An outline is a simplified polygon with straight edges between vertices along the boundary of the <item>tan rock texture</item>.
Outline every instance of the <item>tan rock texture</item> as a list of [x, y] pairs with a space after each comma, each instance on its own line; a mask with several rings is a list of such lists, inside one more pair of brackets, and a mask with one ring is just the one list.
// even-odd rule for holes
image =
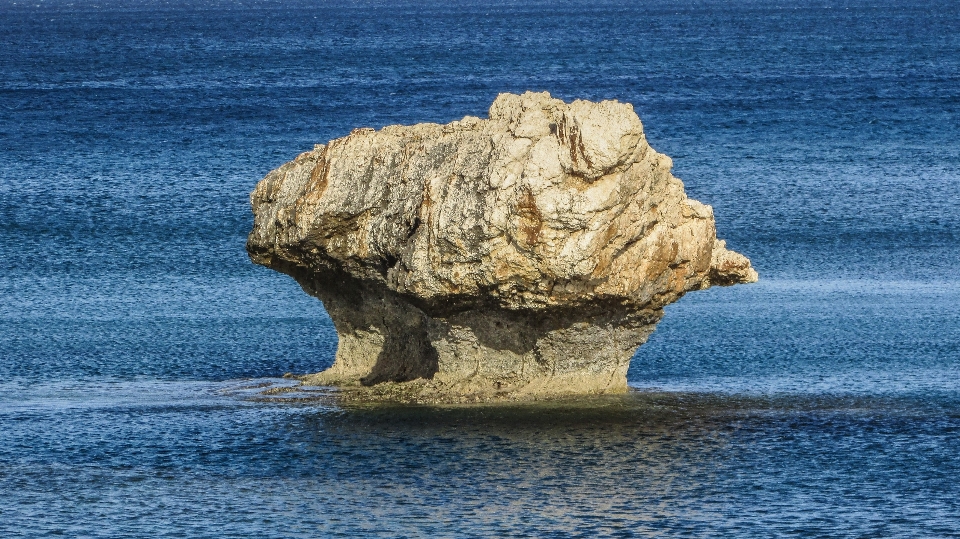
[[250, 197], [256, 221], [246, 244], [252, 261], [293, 276], [307, 292], [322, 300], [340, 335], [334, 366], [307, 381], [352, 387], [401, 384], [426, 399], [523, 398], [569, 394], [625, 391], [628, 362], [664, 314], [662, 308], [692, 290], [757, 281], [749, 260], [718, 241], [711, 207], [686, 197], [682, 182], [671, 175], [671, 159], [648, 146], [640, 120], [631, 105], [614, 101], [565, 103], [545, 93], [500, 94], [490, 107], [488, 120], [470, 117], [452, 123], [360, 129], [303, 154], [265, 176]]

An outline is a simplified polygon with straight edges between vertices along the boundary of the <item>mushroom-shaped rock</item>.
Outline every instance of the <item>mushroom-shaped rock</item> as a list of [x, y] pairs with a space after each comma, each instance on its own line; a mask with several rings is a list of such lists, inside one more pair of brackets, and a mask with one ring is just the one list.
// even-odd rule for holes
[[313, 383], [360, 387], [395, 381], [439, 398], [509, 396], [513, 398], [625, 391], [628, 363], [663, 315], [663, 307], [692, 290], [757, 281], [749, 260], [718, 241], [711, 207], [686, 197], [681, 181], [671, 175], [671, 159], [647, 145], [641, 122], [629, 103], [576, 101], [567, 104], [543, 92], [499, 95], [490, 108], [488, 120], [470, 117], [452, 123], [361, 129], [307, 152], [265, 176], [251, 195], [255, 222], [246, 246], [252, 261], [293, 276], [306, 291], [322, 300], [338, 332], [339, 344], [333, 367], [307, 379]]

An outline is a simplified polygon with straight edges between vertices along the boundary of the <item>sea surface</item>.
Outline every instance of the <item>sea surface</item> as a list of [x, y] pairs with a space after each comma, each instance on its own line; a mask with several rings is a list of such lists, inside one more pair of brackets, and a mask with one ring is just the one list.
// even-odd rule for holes
[[[960, 3], [952, 0], [656, 0], [628, 2], [102, 0], [0, 0], [0, 538], [70, 537], [231, 538], [356, 537], [960, 537]], [[337, 337], [320, 303], [303, 293], [290, 278], [249, 263], [243, 245], [252, 223], [247, 194], [267, 172], [304, 151], [358, 127], [482, 117], [499, 91], [545, 90], [562, 99], [616, 99], [634, 104], [653, 148], [669, 155], [690, 196], [714, 206], [719, 235], [754, 262], [760, 283], [691, 293], [674, 305], [630, 366], [630, 395], [526, 406], [479, 407], [344, 406], [322, 391], [314, 401], [259, 401], [255, 393], [288, 372], [317, 372], [331, 364]]]

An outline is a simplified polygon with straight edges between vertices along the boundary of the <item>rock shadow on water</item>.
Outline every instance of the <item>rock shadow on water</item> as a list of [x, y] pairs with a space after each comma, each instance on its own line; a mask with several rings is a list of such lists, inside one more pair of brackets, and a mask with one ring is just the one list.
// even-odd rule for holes
[[575, 396], [536, 401], [490, 401], [475, 403], [414, 403], [391, 400], [377, 401], [351, 398], [343, 389], [288, 384], [237, 396], [258, 401], [319, 408], [317, 417], [326, 427], [353, 431], [427, 433], [452, 429], [480, 433], [521, 433], [526, 432], [605, 433], [604, 438], [617, 432], [625, 436], [683, 434], [690, 437], [724, 432], [776, 430], [798, 427], [831, 430], [842, 424], [874, 424], [895, 428], [920, 421], [951, 420], [950, 407], [934, 406], [928, 397], [914, 395], [790, 394], [743, 394], [663, 391], [631, 389], [627, 393]]

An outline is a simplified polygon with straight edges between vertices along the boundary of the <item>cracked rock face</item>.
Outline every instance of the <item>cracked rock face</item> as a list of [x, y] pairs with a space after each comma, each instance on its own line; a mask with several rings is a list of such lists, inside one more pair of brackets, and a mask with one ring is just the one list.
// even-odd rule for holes
[[312, 383], [373, 386], [385, 382], [405, 382], [420, 393], [440, 396], [508, 396], [515, 397], [624, 391], [629, 361], [663, 315], [662, 308], [692, 290], [757, 281], [749, 260], [717, 241], [712, 208], [685, 196], [682, 182], [670, 174], [671, 159], [649, 147], [633, 106], [614, 101], [565, 103], [544, 92], [499, 95], [490, 108], [488, 120], [471, 117], [445, 125], [429, 124], [354, 130], [350, 135], [316, 147], [268, 174], [250, 195], [256, 222], [246, 245], [252, 261], [293, 276], [306, 291], [322, 300], [336, 327], [340, 342], [333, 367], [309, 379]]

